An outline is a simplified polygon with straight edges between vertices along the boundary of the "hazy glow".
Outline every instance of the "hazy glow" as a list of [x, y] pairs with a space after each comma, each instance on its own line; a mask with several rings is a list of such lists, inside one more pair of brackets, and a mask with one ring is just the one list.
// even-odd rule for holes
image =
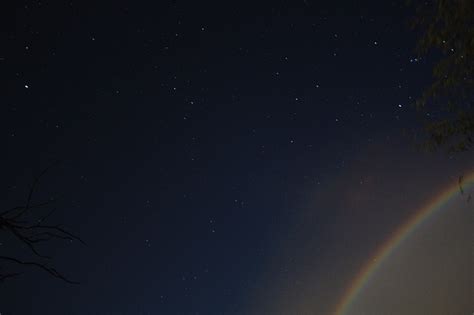
[[[334, 315], [344, 315], [358, 295], [365, 287], [373, 275], [390, 255], [397, 248], [425, 221], [430, 217], [445, 207], [455, 196], [459, 195], [461, 191], [459, 183], [455, 183], [442, 192], [436, 195], [436, 197], [418, 210], [408, 221], [397, 229], [392, 235], [376, 252], [367, 262], [347, 288], [343, 296], [333, 312]], [[474, 172], [471, 172], [464, 180], [462, 184], [465, 189], [474, 183]]]

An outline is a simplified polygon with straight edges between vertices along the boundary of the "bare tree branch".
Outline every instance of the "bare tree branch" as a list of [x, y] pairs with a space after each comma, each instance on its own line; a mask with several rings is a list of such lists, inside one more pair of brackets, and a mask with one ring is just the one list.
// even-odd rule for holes
[[[48, 220], [57, 208], [50, 209], [46, 214], [40, 213], [55, 201], [51, 200], [35, 204], [32, 204], [33, 194], [39, 183], [42, 176], [44, 176], [50, 169], [59, 163], [55, 163], [41, 172], [34, 180], [28, 192], [26, 203], [24, 206], [17, 206], [0, 213], [0, 229], [10, 234], [27, 247], [34, 256], [43, 259], [49, 260], [52, 258], [39, 252], [37, 246], [38, 244], [55, 240], [78, 241], [85, 245], [85, 242], [77, 236], [58, 225], [47, 225], [43, 223]], [[78, 282], [69, 280], [54, 268], [42, 262], [32, 261], [23, 261], [14, 257], [4, 256], [0, 256], [0, 260], [27, 266], [32, 266], [47, 272], [52, 276], [56, 278], [72, 284], [77, 284]], [[14, 272], [6, 273], [0, 272], [0, 283], [21, 274]]]
[[[0, 256], [0, 260], [3, 260], [14, 263], [27, 266], [32, 266], [43, 270], [50, 274], [52, 276], [59, 279], [71, 284], [79, 284], [79, 282], [73, 281], [70, 280], [65, 277], [54, 268], [41, 263], [36, 262], [24, 261], [11, 257], [5, 256]], [[13, 273], [6, 275], [8, 277], [19, 275], [18, 273], [14, 274]], [[0, 276], [1, 277], [5, 277], [5, 274], [4, 276]]]

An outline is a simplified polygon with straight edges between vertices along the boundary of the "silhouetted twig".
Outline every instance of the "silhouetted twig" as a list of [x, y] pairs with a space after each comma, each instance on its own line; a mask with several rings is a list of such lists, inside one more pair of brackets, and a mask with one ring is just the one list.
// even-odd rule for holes
[[[52, 209], [45, 214], [41, 214], [40, 210], [45, 208], [53, 204], [53, 200], [32, 204], [33, 194], [41, 178], [53, 167], [57, 165], [57, 162], [44, 170], [35, 178], [27, 196], [26, 205], [15, 207], [0, 213], [0, 229], [12, 235], [29, 249], [38, 258], [49, 260], [51, 257], [43, 254], [37, 249], [37, 245], [40, 243], [56, 240], [78, 241], [85, 244], [80, 238], [59, 225], [54, 225], [44, 224], [50, 217], [56, 208]], [[42, 262], [30, 261], [23, 261], [13, 257], [5, 256], [0, 256], [0, 260], [21, 265], [36, 267], [45, 271], [54, 277], [62, 280], [68, 283], [75, 284], [79, 282], [69, 280], [54, 268]], [[18, 273], [4, 273], [0, 272], [0, 282], [21, 275]], [[32, 210], [38, 210], [36, 215]]]

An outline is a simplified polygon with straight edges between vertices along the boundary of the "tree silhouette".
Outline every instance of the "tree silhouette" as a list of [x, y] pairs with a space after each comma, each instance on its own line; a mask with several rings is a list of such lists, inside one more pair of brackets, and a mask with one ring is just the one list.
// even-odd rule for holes
[[412, 25], [414, 29], [420, 32], [416, 50], [419, 55], [429, 55], [436, 60], [433, 69], [433, 81], [416, 101], [417, 108], [428, 115], [425, 126], [428, 133], [427, 147], [433, 149], [446, 145], [450, 151], [462, 151], [470, 149], [474, 143], [474, 43], [474, 0], [430, 0], [418, 5]]
[[[85, 244], [80, 238], [69, 232], [60, 225], [52, 225], [46, 223], [56, 209], [53, 206], [55, 201], [51, 199], [43, 202], [33, 203], [33, 194], [38, 185], [40, 180], [52, 166], [43, 171], [40, 175], [35, 178], [27, 196], [26, 203], [23, 205], [11, 208], [0, 213], [0, 231], [7, 233], [22, 244], [26, 246], [35, 259], [26, 261], [20, 259], [16, 257], [0, 255], [0, 261], [7, 265], [19, 265], [36, 268], [44, 271], [53, 277], [72, 284], [77, 284], [78, 282], [70, 280], [60, 273], [55, 267], [50, 265], [51, 257], [43, 254], [37, 248], [39, 244], [55, 240], [78, 241]], [[0, 282], [21, 275], [21, 272], [5, 272], [2, 267], [0, 270]]]

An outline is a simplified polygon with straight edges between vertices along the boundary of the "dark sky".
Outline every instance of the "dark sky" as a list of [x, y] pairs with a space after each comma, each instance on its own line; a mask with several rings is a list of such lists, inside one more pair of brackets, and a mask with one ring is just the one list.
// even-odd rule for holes
[[[0, 314], [328, 314], [358, 269], [378, 246], [409, 214], [470, 167], [468, 154], [423, 153], [415, 147], [421, 117], [410, 105], [430, 80], [432, 61], [415, 55], [416, 36], [407, 25], [414, 10], [400, 1], [251, 1], [114, 1], [13, 1], [1, 4], [0, 73], [1, 77], [0, 126], [2, 146], [0, 193], [3, 208], [23, 204], [34, 176], [58, 160], [62, 162], [42, 179], [34, 199], [56, 198], [58, 210], [50, 221], [62, 224], [85, 240], [87, 247], [75, 242], [52, 242], [43, 251], [54, 254], [54, 266], [70, 278], [82, 284], [70, 285], [30, 268], [23, 275], [0, 286]], [[26, 250], [7, 241], [0, 246], [31, 259]], [[467, 314], [472, 311], [464, 300], [454, 314]], [[457, 302], [455, 294], [445, 299]]]

